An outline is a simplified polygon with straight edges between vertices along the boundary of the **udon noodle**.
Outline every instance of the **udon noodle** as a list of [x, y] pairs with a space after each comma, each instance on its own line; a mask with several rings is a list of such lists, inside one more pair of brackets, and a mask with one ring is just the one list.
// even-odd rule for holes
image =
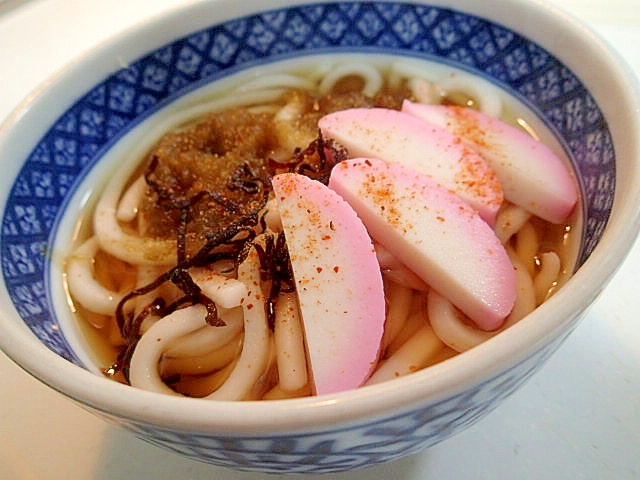
[[[93, 210], [82, 221], [81, 235], [66, 264], [66, 278], [73, 306], [81, 322], [100, 334], [105, 374], [134, 386], [164, 393], [226, 400], [279, 399], [314, 394], [306, 360], [304, 335], [284, 238], [275, 203], [269, 194], [268, 179], [275, 171], [298, 171], [324, 182], [331, 167], [326, 152], [338, 160], [346, 155], [341, 147], [318, 137], [317, 121], [324, 113], [354, 106], [381, 106], [398, 109], [403, 98], [425, 103], [451, 103], [475, 108], [515, 124], [517, 116], [493, 86], [466, 74], [432, 75], [423, 65], [407, 61], [384, 64], [350, 61], [317, 68], [313, 72], [276, 71], [239, 83], [207, 105], [207, 110], [178, 128], [166, 133], [143, 159], [134, 175], [116, 175], [107, 183]], [[383, 276], [387, 309], [379, 363], [367, 384], [378, 383], [428, 367], [475, 346], [519, 321], [547, 298], [563, 282], [572, 266], [567, 250], [569, 225], [550, 225], [516, 205], [504, 203], [494, 227], [516, 270], [518, 296], [514, 308], [501, 330], [489, 332], [477, 329], [464, 315], [378, 244], [375, 249]]]

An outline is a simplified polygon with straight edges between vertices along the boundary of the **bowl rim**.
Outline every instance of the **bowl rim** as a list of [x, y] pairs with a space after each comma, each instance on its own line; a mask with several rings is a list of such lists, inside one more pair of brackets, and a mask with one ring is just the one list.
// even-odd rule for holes
[[[640, 189], [635, 188], [640, 182], [640, 93], [635, 75], [622, 59], [591, 29], [567, 14], [539, 0], [502, 0], [491, 5], [473, 0], [439, 0], [432, 2], [406, 0], [402, 3], [426, 3], [479, 16], [517, 31], [548, 50], [579, 76], [588, 89], [600, 93], [596, 98], [610, 126], [614, 144], [625, 165], [625, 177], [617, 176], [618, 185], [611, 217], [600, 243], [591, 256], [560, 291], [526, 318], [506, 331], [471, 350], [432, 367], [392, 381], [336, 394], [280, 401], [236, 402], [209, 402], [197, 399], [178, 398], [131, 388], [98, 376], [61, 358], [39, 342], [27, 327], [10, 320], [17, 315], [2, 279], [0, 301], [11, 308], [0, 313], [0, 348], [15, 362], [29, 373], [54, 389], [84, 405], [110, 416], [152, 425], [189, 431], [239, 435], [282, 434], [293, 431], [331, 429], [391, 412], [400, 415], [418, 405], [445, 399], [514, 364], [514, 353], [519, 352], [518, 360], [532, 355], [557, 335], [574, 327], [584, 305], [591, 304], [625, 258], [640, 229]], [[141, 56], [148, 45], [154, 49], [207, 26], [258, 11], [250, 4], [228, 0], [206, 0], [166, 12], [131, 28], [98, 45], [45, 82], [11, 114], [0, 128], [0, 153], [27, 134], [20, 133], [20, 125], [34, 113], [41, 98], [72, 90], [84, 92], [114, 69]], [[258, 10], [267, 10], [317, 2], [310, 1], [264, 0]], [[41, 122], [42, 131], [28, 136], [37, 141], [64, 110], [51, 109]], [[587, 76], [587, 70], [572, 53], [582, 49], [588, 50], [595, 75]], [[35, 145], [25, 140], [17, 151], [27, 155]], [[552, 34], [541, 37], [536, 29], [542, 22]], [[634, 135], [624, 135], [619, 125], [624, 124]], [[614, 98], [603, 102], [605, 88]], [[2, 192], [0, 207], [4, 207], [6, 192]], [[488, 7], [494, 14], [486, 16]]]

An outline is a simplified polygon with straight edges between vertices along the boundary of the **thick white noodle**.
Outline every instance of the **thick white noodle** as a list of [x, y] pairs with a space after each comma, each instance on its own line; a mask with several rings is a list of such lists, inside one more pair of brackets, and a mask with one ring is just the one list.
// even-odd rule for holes
[[304, 105], [302, 105], [301, 101], [296, 97], [291, 100], [281, 108], [278, 111], [274, 117], [274, 121], [292, 122], [302, 114]]
[[456, 72], [456, 73], [438, 81], [437, 84], [441, 90], [443, 96], [450, 92], [462, 92], [468, 95], [475, 100], [480, 111], [494, 118], [499, 118], [502, 116], [503, 104], [498, 88], [489, 82], [478, 77]]
[[419, 63], [404, 59], [393, 63], [390, 68], [388, 78], [388, 83], [391, 88], [399, 88], [404, 80], [410, 81], [414, 79], [423, 80], [429, 83], [435, 83], [435, 79], [433, 78], [433, 73], [430, 69]]
[[556, 252], [550, 251], [539, 254], [540, 270], [534, 278], [534, 287], [536, 298], [536, 302], [539, 304], [543, 302], [547, 297], [557, 281], [562, 267], [560, 257]]
[[407, 84], [416, 100], [421, 103], [428, 104], [439, 104], [442, 98], [441, 92], [436, 85], [422, 78], [411, 78]]
[[392, 280], [388, 279], [385, 274], [385, 293], [387, 301], [387, 311], [384, 328], [383, 337], [381, 343], [381, 350], [385, 351], [388, 346], [396, 339], [401, 330], [402, 330], [409, 315], [412, 303], [413, 290], [403, 285], [398, 284]]
[[419, 330], [425, 322], [427, 318], [426, 306], [424, 310], [412, 310], [402, 328], [391, 343], [387, 347], [385, 351], [386, 356], [389, 357], [393, 355], [397, 351]]
[[428, 293], [428, 314], [431, 325], [439, 338], [449, 347], [459, 352], [468, 350], [492, 337], [517, 322], [535, 308], [535, 297], [533, 287], [533, 282], [526, 269], [512, 253], [511, 257], [516, 273], [516, 281], [517, 295], [515, 304], [511, 312], [500, 329], [490, 332], [481, 330], [473, 326], [451, 302], [433, 290]]
[[67, 269], [67, 279], [70, 293], [78, 303], [88, 310], [95, 313], [112, 316], [115, 315], [116, 308], [123, 296], [122, 294], [108, 289], [101, 284], [95, 279], [93, 269], [94, 259], [99, 247], [98, 242], [96, 237], [91, 237], [80, 246], [69, 258]]
[[267, 202], [263, 210], [264, 214], [263, 218], [267, 229], [268, 229], [274, 232], [281, 232], [283, 228], [279, 210], [276, 199], [271, 197]]
[[374, 246], [378, 262], [384, 275], [398, 284], [419, 291], [426, 291], [430, 288], [422, 279], [411, 270], [403, 264], [388, 250], [379, 243], [374, 242]]
[[511, 248], [506, 248], [507, 252], [514, 266], [516, 277], [516, 290], [517, 292], [515, 305], [506, 320], [501, 331], [517, 322], [534, 310], [537, 305], [535, 295], [533, 280], [525, 266], [520, 261], [517, 255]]
[[[169, 357], [165, 354], [162, 358], [161, 369], [161, 374], [165, 379], [177, 374], [182, 375], [202, 375], [217, 371], [232, 363], [238, 355], [241, 348], [242, 335], [239, 334], [226, 344], [214, 350], [210, 350], [203, 354], [199, 355], [195, 354], [191, 356], [177, 357]], [[207, 327], [212, 329], [220, 327]]]
[[296, 121], [301, 116], [304, 111], [305, 107], [303, 100], [298, 96], [293, 96], [293, 98], [277, 112], [274, 118], [275, 133], [277, 137], [280, 150], [287, 152], [294, 152], [297, 148], [306, 146], [314, 140], [316, 136], [315, 130], [311, 136], [307, 130], [299, 128]]
[[535, 272], [535, 257], [539, 250], [540, 244], [536, 230], [530, 222], [526, 222], [523, 226], [515, 235], [515, 244], [514, 248], [519, 260], [525, 267], [531, 278], [534, 278]]
[[126, 179], [116, 174], [113, 180], [108, 183], [96, 207], [93, 224], [95, 234], [99, 241], [101, 248], [115, 257], [135, 265], [170, 265], [176, 263], [176, 242], [172, 240], [158, 240], [127, 233], [121, 228], [116, 216], [119, 201], [122, 191], [122, 187]]
[[304, 343], [304, 337], [296, 293], [280, 293], [276, 303], [275, 310], [274, 341], [280, 388], [285, 391], [290, 392], [301, 390], [308, 382], [307, 364]]
[[365, 385], [371, 385], [389, 380], [412, 373], [426, 366], [429, 360], [443, 348], [444, 344], [436, 334], [431, 326], [426, 322], [390, 357], [384, 361], [367, 381]]
[[503, 110], [503, 104], [499, 89], [491, 83], [481, 78], [460, 72], [451, 73], [446, 76], [437, 78], [430, 69], [409, 60], [401, 60], [391, 66], [389, 77], [389, 83], [391, 87], [398, 87], [403, 80], [407, 80], [412, 93], [423, 103], [439, 103], [449, 92], [461, 92], [467, 94], [476, 101], [480, 110], [484, 113], [495, 118], [500, 118]]
[[242, 299], [246, 297], [247, 293], [247, 288], [245, 284], [239, 280], [215, 273], [205, 268], [196, 268], [189, 270], [193, 279], [200, 288], [204, 294], [222, 308], [229, 309], [239, 306]]
[[189, 108], [177, 112], [172, 118], [172, 126], [164, 126], [164, 133], [181, 125], [189, 123], [196, 119], [200, 118], [209, 114], [232, 108], [247, 107], [261, 107], [267, 103], [277, 101], [287, 89], [281, 88], [275, 88], [259, 91], [253, 91], [229, 93], [222, 97], [208, 98], [203, 98], [198, 102]]
[[256, 382], [264, 372], [269, 362], [271, 342], [271, 334], [267, 320], [265, 304], [265, 296], [260, 287], [260, 262], [256, 248], [251, 248], [246, 259], [238, 267], [238, 279], [246, 285], [248, 292], [242, 303], [244, 314], [244, 341], [242, 351], [239, 359], [228, 378], [217, 390], [205, 397], [209, 399], [222, 400], [242, 400], [250, 393]]
[[237, 354], [233, 361], [222, 368], [211, 373], [197, 376], [185, 376], [180, 379], [179, 388], [181, 393], [188, 396], [198, 397], [202, 397], [213, 391], [217, 390], [228, 378], [235, 365], [237, 359]]
[[[142, 265], [137, 268], [136, 284], [136, 288], [144, 287], [152, 282], [162, 274], [163, 270], [151, 265]], [[158, 295], [157, 291], [153, 292], [150, 292], [144, 295], [137, 296], [130, 300], [126, 306], [128, 310], [133, 309], [134, 315], [135, 316], [139, 315], [147, 306], [151, 304]], [[147, 330], [150, 325], [155, 322], [158, 318], [154, 313], [146, 316], [141, 326], [141, 331], [143, 332]]]
[[494, 227], [496, 234], [503, 244], [507, 243], [512, 236], [518, 232], [531, 217], [531, 213], [521, 207], [511, 204], [507, 204], [499, 210]]
[[364, 82], [362, 93], [370, 97], [375, 95], [381, 88], [383, 84], [383, 79], [378, 69], [366, 63], [354, 62], [347, 64], [341, 65], [330, 71], [322, 80], [318, 88], [319, 92], [323, 95], [329, 93], [340, 80], [349, 76], [357, 76], [362, 78]]
[[117, 220], [123, 222], [131, 222], [136, 218], [147, 186], [144, 176], [140, 175], [129, 187], [122, 196], [117, 208], [116, 215]]
[[450, 301], [433, 290], [428, 293], [428, 305], [429, 319], [432, 326], [438, 337], [449, 347], [459, 352], [463, 352], [485, 341], [495, 335], [497, 332], [489, 332], [478, 329], [465, 322], [463, 315]]
[[277, 88], [280, 89], [292, 89], [311, 90], [317, 88], [314, 82], [303, 77], [284, 73], [282, 74], [275, 74], [260, 76], [260, 77], [244, 83], [235, 89], [235, 93], [242, 93], [260, 91]]
[[285, 391], [279, 384], [276, 385], [270, 390], [263, 395], [262, 400], [279, 400], [291, 398], [295, 398], [304, 396], [308, 396], [311, 394], [311, 390], [309, 384], [305, 385], [302, 389], [295, 391]]
[[205, 326], [206, 310], [203, 305], [194, 305], [173, 312], [155, 323], [143, 334], [135, 348], [130, 364], [129, 380], [132, 386], [151, 391], [175, 395], [180, 395], [170, 388], [163, 382], [158, 369], [158, 363], [166, 347], [179, 338]]
[[225, 322], [225, 326], [213, 326], [207, 325], [187, 335], [181, 337], [167, 347], [165, 353], [167, 357], [188, 357], [205, 355], [224, 346], [236, 337], [242, 332], [244, 316], [241, 306], [227, 311], [218, 312], [221, 319]]

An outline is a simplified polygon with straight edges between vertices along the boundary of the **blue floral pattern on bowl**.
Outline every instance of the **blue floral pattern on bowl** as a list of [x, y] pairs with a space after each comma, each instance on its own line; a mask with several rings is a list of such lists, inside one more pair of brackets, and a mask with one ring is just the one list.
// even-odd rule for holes
[[192, 459], [238, 470], [274, 473], [302, 474], [333, 473], [370, 467], [414, 454], [447, 438], [473, 424], [495, 408], [532, 376], [565, 339], [566, 335], [560, 337], [501, 374], [481, 382], [476, 386], [436, 402], [425, 402], [409, 411], [382, 417], [369, 418], [345, 427], [332, 427], [327, 431], [307, 431], [286, 435], [260, 436], [183, 432], [132, 421], [124, 422], [106, 412], [91, 410], [96, 414], [121, 425], [146, 442], [172, 451]]
[[[285, 8], [243, 18], [201, 30], [152, 52], [110, 76], [82, 96], [51, 127], [27, 159], [12, 189], [2, 221], [1, 245], [2, 271], [14, 304], [30, 329], [52, 350], [76, 364], [82, 364], [70, 348], [51, 310], [48, 285], [49, 246], [56, 234], [57, 222], [75, 187], [111, 145], [147, 116], [188, 92], [235, 71], [262, 62], [327, 51], [393, 53], [443, 62], [479, 75], [503, 87], [526, 103], [556, 134], [574, 165], [581, 183], [585, 223], [578, 266], [586, 260], [602, 234], [611, 209], [615, 186], [614, 150], [606, 122], [592, 97], [571, 71], [544, 49], [502, 26], [444, 8], [399, 3], [345, 2]], [[351, 427], [350, 435], [366, 448], [345, 449], [324, 441], [322, 432], [285, 438], [227, 440], [206, 435], [180, 434], [138, 424], [128, 426], [148, 440], [196, 458], [218, 464], [272, 471], [329, 471], [373, 464], [409, 453], [439, 441], [481, 417], [534, 372], [538, 365], [557, 347], [559, 340], [499, 376], [481, 381], [473, 390], [398, 418], [383, 418]], [[224, 442], [237, 442], [237, 457], [220, 456], [216, 453]], [[403, 443], [397, 443], [398, 434], [407, 438]]]

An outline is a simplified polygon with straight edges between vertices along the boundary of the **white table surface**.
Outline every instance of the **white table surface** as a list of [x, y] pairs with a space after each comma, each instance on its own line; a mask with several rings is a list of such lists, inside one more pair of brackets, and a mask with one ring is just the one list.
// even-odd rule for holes
[[[394, 463], [353, 473], [318, 477], [324, 480], [429, 479], [640, 479], [640, 269], [640, 245], [638, 241], [630, 256], [584, 320], [552, 359], [524, 387], [505, 401], [499, 408], [466, 431], [422, 453]], [[185, 480], [189, 479], [256, 480], [265, 475], [241, 473], [191, 461], [143, 442], [121, 428], [106, 423], [31, 378], [0, 353], [0, 480], [148, 480]], [[191, 2], [183, 0], [0, 0], [0, 122], [30, 91], [65, 64], [113, 34], [158, 13]], [[552, 2], [594, 26], [628, 61], [640, 76], [640, 0], [556, 0]]]

